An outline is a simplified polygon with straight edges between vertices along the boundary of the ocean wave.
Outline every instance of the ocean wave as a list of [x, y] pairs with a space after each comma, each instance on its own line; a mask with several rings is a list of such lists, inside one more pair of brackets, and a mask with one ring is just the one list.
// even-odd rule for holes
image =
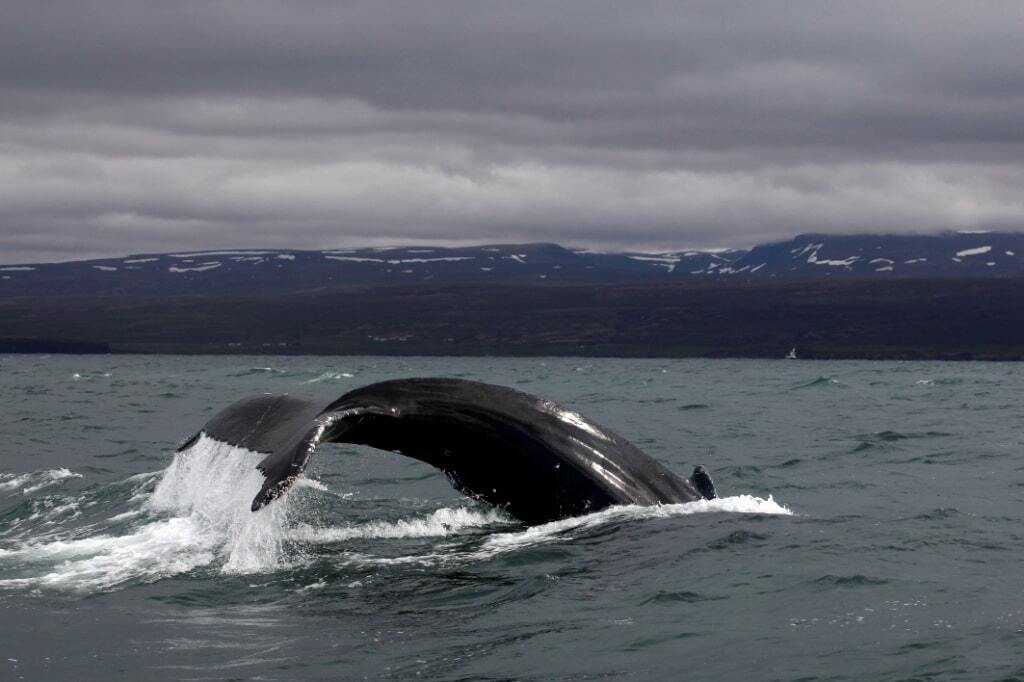
[[771, 496], [764, 498], [748, 495], [739, 495], [730, 497], [684, 503], [648, 506], [630, 505], [614, 506], [591, 514], [563, 519], [527, 528], [489, 535], [478, 547], [461, 551], [448, 548], [442, 552], [430, 552], [401, 556], [373, 556], [364, 552], [346, 554], [341, 563], [362, 566], [421, 565], [425, 566], [468, 563], [487, 560], [503, 554], [530, 549], [557, 541], [570, 540], [587, 532], [625, 522], [682, 517], [708, 513], [735, 513], [765, 515], [793, 515], [792, 511], [774, 500]]
[[829, 376], [819, 376], [813, 380], [792, 386], [790, 390], [798, 390], [810, 388], [823, 387], [844, 386], [839, 380]]
[[426, 517], [389, 522], [385, 521], [373, 521], [362, 524], [344, 527], [315, 528], [307, 525], [300, 525], [289, 533], [289, 539], [311, 543], [333, 543], [356, 539], [445, 537], [468, 529], [503, 524], [517, 523], [506, 514], [496, 509], [490, 510], [478, 510], [459, 507], [438, 509]]
[[494, 535], [485, 542], [484, 549], [501, 551], [552, 539], [567, 533], [599, 527], [607, 524], [650, 519], [660, 519], [719, 512], [765, 515], [793, 515], [792, 511], [774, 500], [772, 496], [765, 498], [748, 495], [738, 495], [729, 497], [683, 503], [648, 506], [630, 505], [615, 506], [588, 515], [564, 519], [532, 527], [522, 531]]
[[71, 478], [82, 478], [81, 474], [73, 472], [66, 468], [60, 468], [19, 474], [0, 473], [0, 491], [12, 491], [19, 490], [24, 494], [29, 494]]
[[859, 442], [850, 452], [856, 453], [879, 447], [893, 447], [888, 444], [893, 444], [908, 440], [923, 439], [944, 438], [954, 435], [948, 432], [938, 431], [902, 432], [891, 430], [886, 430], [872, 433], [858, 434], [853, 437]]
[[354, 377], [354, 374], [347, 372], [323, 372], [317, 376], [304, 382], [305, 383], [316, 383], [338, 381]]
[[236, 378], [272, 374], [287, 374], [286, 370], [276, 368], [267, 366], [269, 367], [251, 367], [228, 375]]
[[836, 587], [852, 587], [875, 586], [888, 584], [891, 580], [862, 574], [846, 575], [838, 575], [828, 574], [814, 580], [814, 584], [821, 586]]

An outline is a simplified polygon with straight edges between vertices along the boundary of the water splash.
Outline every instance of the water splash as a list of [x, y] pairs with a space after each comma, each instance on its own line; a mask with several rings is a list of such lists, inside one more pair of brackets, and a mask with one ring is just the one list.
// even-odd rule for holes
[[[469, 536], [469, 545], [455, 546], [434, 543], [407, 557], [345, 552], [343, 562], [365, 565], [400, 564], [437, 564], [472, 562], [544, 543], [572, 539], [578, 532], [614, 523], [706, 513], [789, 514], [793, 512], [773, 500], [744, 495], [686, 503], [655, 506], [617, 506], [595, 513], [525, 528], [498, 509], [464, 507], [440, 508], [424, 516], [324, 528], [293, 523], [295, 491], [325, 489], [321, 483], [302, 479], [292, 492], [256, 513], [250, 511], [251, 501], [264, 482], [255, 466], [262, 455], [202, 436], [189, 450], [177, 454], [163, 473], [139, 474], [95, 492], [67, 498], [72, 507], [91, 505], [89, 495], [118, 493], [119, 509], [102, 523], [44, 533], [8, 537], [6, 547], [0, 547], [0, 589], [52, 589], [77, 592], [105, 591], [132, 584], [146, 583], [198, 570], [232, 574], [268, 573], [293, 568], [304, 547], [357, 540], [444, 538]], [[3, 478], [12, 490], [77, 476], [66, 469]]]
[[288, 504], [284, 499], [255, 513], [250, 511], [251, 501], [263, 484], [263, 476], [254, 468], [263, 455], [213, 440], [204, 435], [188, 451], [177, 454], [157, 485], [148, 503], [151, 509], [187, 518], [204, 539], [208, 538], [218, 545], [224, 560], [223, 571], [230, 573], [258, 572], [278, 567], [282, 558], [283, 531], [287, 524]]
[[289, 511], [288, 495], [257, 513], [250, 512], [251, 499], [262, 485], [262, 476], [254, 469], [261, 455], [202, 437], [189, 450], [176, 454], [170, 466], [164, 471], [151, 494], [134, 494], [129, 501], [138, 507], [116, 515], [107, 521], [129, 523], [124, 533], [103, 532], [95, 535], [30, 541], [12, 549], [0, 549], [0, 566], [5, 574], [18, 576], [0, 580], [0, 588], [47, 588], [86, 592], [108, 590], [131, 582], [150, 582], [211, 565], [228, 574], [272, 571], [288, 566], [284, 543]]

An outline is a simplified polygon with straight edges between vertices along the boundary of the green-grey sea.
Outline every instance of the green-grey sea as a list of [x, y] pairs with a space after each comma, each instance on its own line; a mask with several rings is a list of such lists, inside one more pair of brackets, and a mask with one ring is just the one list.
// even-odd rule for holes
[[[1024, 467], [1021, 408], [1024, 374], [1019, 364], [548, 358], [213, 357], [209, 356], [0, 356], [0, 680], [1024, 680]], [[717, 501], [655, 507], [621, 507], [532, 528], [454, 492], [442, 474], [416, 461], [358, 446], [323, 445], [306, 476], [284, 499], [253, 515], [248, 504], [260, 484], [258, 455], [204, 439], [180, 454], [174, 450], [219, 409], [245, 395], [279, 391], [329, 399], [373, 381], [412, 376], [453, 376], [501, 384], [555, 400], [618, 432], [682, 475], [704, 463], [722, 496]]]

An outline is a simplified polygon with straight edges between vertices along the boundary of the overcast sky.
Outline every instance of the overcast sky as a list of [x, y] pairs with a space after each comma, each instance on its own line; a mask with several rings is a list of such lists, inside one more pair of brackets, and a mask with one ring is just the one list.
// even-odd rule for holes
[[709, 2], [700, 4], [623, 2], [328, 2], [90, 0], [69, 2], [4, 0], [0, 28], [0, 263], [25, 262], [172, 250], [235, 247], [321, 248], [357, 245], [545, 241], [610, 250], [743, 246], [804, 232], [933, 232], [952, 229], [1024, 229], [1024, 2]]

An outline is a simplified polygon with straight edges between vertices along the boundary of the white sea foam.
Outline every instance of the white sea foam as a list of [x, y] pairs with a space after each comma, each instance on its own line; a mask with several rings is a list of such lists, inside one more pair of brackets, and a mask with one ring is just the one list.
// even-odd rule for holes
[[[51, 525], [60, 520], [67, 520], [81, 515], [80, 503], [76, 500], [57, 497], [46, 497], [35, 511], [23, 520], [27, 522], [40, 522], [45, 525]], [[12, 524], [13, 527], [20, 524]]]
[[614, 506], [592, 514], [555, 521], [516, 532], [497, 534], [489, 538], [482, 548], [483, 554], [493, 554], [552, 540], [569, 532], [597, 527], [614, 522], [660, 518], [669, 518], [704, 513], [723, 512], [768, 515], [792, 515], [791, 509], [779, 504], [770, 496], [766, 499], [748, 495], [738, 495], [711, 500], [700, 500], [686, 503], [645, 506], [632, 505]]
[[318, 383], [328, 381], [336, 381], [353, 377], [354, 375], [348, 372], [324, 372], [316, 377], [306, 381], [305, 383]]
[[[8, 543], [21, 539], [31, 534], [38, 540], [44, 537], [57, 537], [61, 532], [59, 525], [82, 515], [81, 507], [78, 500], [60, 496], [49, 496], [33, 501], [32, 506], [33, 512], [23, 517], [17, 517], [6, 521], [3, 532], [4, 540]], [[0, 549], [0, 557], [11, 551]]]
[[157, 485], [148, 503], [154, 510], [173, 514], [177, 518], [187, 518], [201, 544], [213, 543], [224, 560], [222, 571], [230, 573], [258, 572], [278, 567], [283, 558], [281, 544], [287, 519], [288, 501], [283, 499], [255, 513], [250, 511], [251, 501], [263, 484], [265, 478], [254, 468], [263, 455], [238, 448], [202, 436], [198, 442], [186, 452], [178, 454]]
[[[327, 544], [363, 539], [447, 538], [479, 527], [489, 534], [477, 535], [467, 550], [445, 545], [410, 556], [387, 557], [347, 552], [345, 561], [361, 564], [439, 564], [484, 560], [495, 555], [538, 544], [572, 538], [575, 533], [611, 523], [705, 513], [791, 514], [790, 510], [769, 498], [741, 495], [713, 500], [658, 506], [621, 506], [525, 529], [499, 509], [465, 507], [444, 508], [411, 518], [323, 528], [290, 522], [292, 492], [256, 513], [250, 512], [250, 502], [264, 481], [255, 466], [263, 455], [202, 437], [189, 450], [177, 454], [162, 474], [140, 474], [129, 479], [134, 485], [127, 509], [107, 520], [125, 529], [98, 533], [89, 527], [70, 533], [65, 529], [0, 548], [0, 573], [11, 576], [0, 581], [0, 589], [54, 589], [81, 592], [103, 591], [134, 583], [150, 582], [199, 569], [215, 570], [228, 574], [265, 573], [287, 568], [293, 563], [285, 549], [290, 543]], [[30, 474], [6, 474], [0, 481], [3, 490], [24, 490], [78, 476], [66, 468]], [[301, 478], [295, 487], [327, 490], [321, 483]], [[60, 513], [75, 514], [77, 497], [60, 500], [68, 508]]]
[[[524, 529], [492, 534], [478, 548], [468, 551], [445, 551], [403, 556], [374, 556], [363, 553], [349, 553], [345, 562], [357, 565], [438, 565], [486, 560], [494, 556], [563, 539], [571, 539], [575, 533], [617, 522], [676, 517], [707, 513], [735, 513], [769, 515], [793, 515], [792, 511], [769, 496], [767, 499], [749, 495], [739, 495], [730, 497], [676, 504], [649, 506], [628, 505], [611, 507], [592, 514], [564, 519]], [[339, 542], [355, 538], [379, 537], [394, 538], [445, 536], [469, 527], [512, 521], [493, 512], [493, 516], [488, 513], [465, 510], [465, 525], [448, 529], [438, 522], [436, 515], [454, 510], [440, 510], [433, 515], [415, 522], [372, 523], [350, 528], [326, 529], [310, 529], [302, 539], [312, 542]]]
[[71, 471], [65, 468], [33, 472], [21, 474], [0, 474], [0, 491], [13, 491], [18, 490], [25, 494], [30, 494], [44, 488], [70, 478], [81, 478], [82, 475]]
[[376, 521], [344, 527], [317, 528], [302, 524], [290, 532], [289, 539], [318, 544], [342, 542], [353, 539], [444, 537], [471, 528], [503, 523], [502, 524], [514, 523], [507, 515], [497, 509], [479, 510], [460, 507], [439, 509], [425, 517], [390, 522]]
[[320, 481], [313, 479], [301, 477], [293, 483], [293, 489], [306, 488], [324, 492], [329, 492], [329, 488]]
[[[216, 563], [223, 573], [251, 573], [275, 570], [287, 564], [283, 548], [289, 507], [288, 495], [256, 513], [250, 512], [250, 502], [262, 485], [263, 477], [254, 467], [262, 455], [214, 441], [203, 436], [189, 450], [176, 454], [151, 494], [140, 496], [135, 528], [122, 535], [105, 534], [24, 544], [0, 554], [0, 560], [14, 559], [18, 565], [40, 566], [33, 576], [0, 580], [0, 587], [42, 587], [80, 591], [107, 590], [129, 582], [149, 582]], [[128, 512], [115, 518], [129, 520]]]

